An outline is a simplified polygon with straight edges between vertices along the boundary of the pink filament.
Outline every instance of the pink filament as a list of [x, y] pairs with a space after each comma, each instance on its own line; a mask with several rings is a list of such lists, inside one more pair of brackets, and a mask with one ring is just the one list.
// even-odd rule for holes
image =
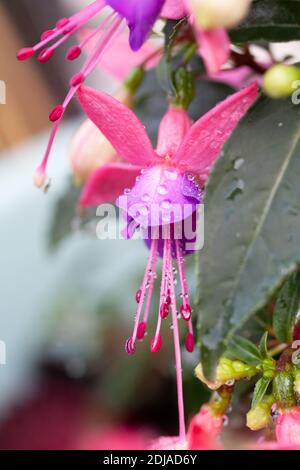
[[179, 424], [179, 437], [184, 443], [186, 436], [185, 426], [184, 407], [183, 394], [182, 371], [181, 359], [180, 340], [179, 334], [177, 313], [176, 304], [176, 296], [174, 284], [174, 278], [172, 266], [171, 249], [171, 244], [170, 240], [166, 240], [165, 243], [166, 248], [169, 254], [170, 264], [169, 270], [170, 280], [170, 288], [171, 306], [173, 329], [174, 346], [175, 354], [176, 373], [177, 393], [178, 406]]
[[[141, 333], [140, 320], [142, 310], [147, 291], [147, 287], [149, 287], [148, 297], [150, 304], [151, 302], [153, 285], [155, 276], [155, 271], [154, 271], [156, 264], [157, 252], [157, 248], [158, 240], [154, 239], [152, 242], [150, 252], [147, 263], [146, 269], [141, 288], [140, 289], [141, 292], [139, 296], [139, 302], [135, 318], [134, 328], [132, 336], [132, 344], [135, 345], [136, 340], [138, 336], [138, 332]], [[146, 323], [145, 318], [142, 322]], [[150, 281], [150, 285], [148, 285], [149, 279]], [[152, 283], [152, 289], [150, 289]]]
[[[179, 275], [182, 294], [183, 301], [183, 305], [185, 308], [190, 307], [188, 288], [184, 260], [179, 240], [175, 240], [177, 262]], [[188, 343], [189, 347], [187, 350], [192, 353], [192, 347], [193, 328], [192, 321], [191, 317], [188, 321], [189, 340], [186, 341], [186, 346]]]
[[96, 44], [94, 51], [85, 63], [77, 77], [77, 79], [80, 75], [80, 80], [74, 81], [63, 103], [55, 108], [50, 115], [50, 119], [55, 123], [52, 129], [45, 154], [41, 163], [35, 172], [39, 175], [43, 175], [46, 179], [46, 169], [53, 144], [59, 125], [66, 109], [78, 90], [82, 82], [96, 67], [103, 53], [112, 41], [118, 32], [119, 27], [123, 20], [114, 14], [111, 14], [102, 25], [102, 28], [107, 25], [108, 21], [112, 19], [112, 22], [109, 28], [103, 32], [100, 45]]

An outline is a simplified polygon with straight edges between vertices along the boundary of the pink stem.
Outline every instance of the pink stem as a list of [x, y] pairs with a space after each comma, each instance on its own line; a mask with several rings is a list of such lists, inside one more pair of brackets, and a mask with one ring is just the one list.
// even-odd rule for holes
[[152, 296], [154, 285], [156, 273], [157, 255], [157, 242], [156, 244], [156, 250], [154, 251], [151, 269], [152, 271], [151, 275], [149, 289], [146, 304], [145, 310], [143, 318], [143, 321], [147, 324], [150, 312], [151, 303], [152, 299]]
[[172, 267], [171, 248], [170, 244], [170, 240], [166, 240], [165, 242], [169, 254], [170, 264], [170, 269], [169, 273], [170, 279], [170, 287], [171, 305], [173, 328], [174, 345], [175, 353], [176, 372], [177, 392], [178, 405], [179, 423], [179, 436], [180, 440], [184, 442], [186, 438], [184, 406], [183, 393], [182, 372], [181, 357], [180, 342], [178, 324], [176, 304], [176, 297], [174, 285], [174, 279]]

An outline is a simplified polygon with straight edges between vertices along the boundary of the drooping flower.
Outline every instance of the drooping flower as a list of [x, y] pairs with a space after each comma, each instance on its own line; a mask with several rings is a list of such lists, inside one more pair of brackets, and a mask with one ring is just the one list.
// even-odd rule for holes
[[[137, 340], [143, 339], [146, 332], [154, 283], [156, 278], [157, 258], [158, 252], [163, 259], [160, 300], [156, 331], [151, 342], [151, 349], [153, 353], [159, 352], [162, 346], [162, 338], [160, 332], [162, 321], [171, 313], [172, 319], [176, 364], [179, 417], [181, 442], [185, 441], [185, 429], [182, 386], [182, 378], [179, 333], [173, 266], [175, 261], [178, 268], [182, 302], [180, 309], [181, 316], [187, 323], [186, 349], [192, 353], [194, 346], [194, 338], [188, 289], [185, 271], [184, 256], [196, 248], [190, 246], [194, 241], [197, 210], [202, 199], [202, 188], [212, 165], [219, 154], [222, 146], [242, 117], [257, 97], [257, 86], [253, 85], [233, 95], [192, 124], [185, 110], [178, 107], [171, 106], [161, 122], [156, 151], [152, 146], [144, 127], [132, 111], [108, 95], [82, 86], [77, 93], [82, 107], [88, 116], [111, 143], [117, 152], [127, 163], [111, 163], [100, 168], [90, 177], [81, 197], [80, 204], [84, 207], [96, 205], [109, 201], [114, 201], [120, 194], [124, 193], [118, 200], [118, 205], [125, 213], [128, 224], [126, 235], [130, 236], [139, 226], [142, 231], [150, 252], [143, 281], [136, 294], [137, 308], [132, 336], [127, 340], [125, 349], [128, 354], [135, 354]], [[188, 220], [192, 227], [191, 233], [186, 236], [185, 227]]]
[[63, 18], [58, 21], [53, 29], [46, 31], [42, 34], [41, 39], [35, 46], [21, 49], [16, 56], [20, 60], [26, 60], [35, 55], [36, 52], [40, 51], [38, 58], [40, 62], [45, 62], [51, 59], [56, 49], [81, 30], [91, 19], [105, 11], [106, 7], [112, 7], [113, 11], [107, 14], [100, 22], [99, 26], [94, 30], [78, 44], [71, 47], [68, 52], [66, 58], [73, 61], [81, 55], [82, 50], [89, 42], [94, 41], [94, 47], [79, 72], [71, 78], [69, 91], [62, 104], [57, 105], [51, 112], [49, 116], [50, 121], [54, 123], [48, 145], [43, 159], [37, 170], [34, 178], [35, 184], [39, 187], [44, 186], [46, 179], [46, 168], [52, 147], [60, 122], [70, 102], [75, 95], [82, 82], [94, 71], [107, 48], [116, 40], [122, 29], [123, 25], [127, 22], [130, 32], [129, 42], [133, 50], [138, 50], [148, 36], [155, 21], [159, 16], [164, 0], [96, 0], [85, 8], [68, 18]]

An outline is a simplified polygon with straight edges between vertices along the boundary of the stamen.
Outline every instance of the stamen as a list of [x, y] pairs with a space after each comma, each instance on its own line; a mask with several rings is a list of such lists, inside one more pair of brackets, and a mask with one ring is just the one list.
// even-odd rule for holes
[[74, 60], [75, 60], [81, 55], [82, 51], [81, 47], [77, 45], [75, 45], [70, 48], [66, 56], [67, 60], [73, 61]]
[[185, 342], [186, 350], [191, 353], [194, 351], [194, 336], [193, 334], [189, 332], [186, 337], [186, 338]]
[[18, 52], [17, 57], [20, 60], [26, 60], [34, 55], [34, 53], [45, 46], [50, 42], [54, 40], [59, 36], [64, 35], [69, 35], [75, 32], [81, 28], [87, 23], [102, 10], [106, 6], [103, 0], [96, 0], [90, 5], [75, 14], [69, 18], [64, 18], [58, 21], [55, 28], [49, 30], [44, 32], [41, 37], [41, 41], [31, 48], [23, 48]]
[[136, 293], [136, 294], [135, 298], [138, 305], [140, 302], [142, 291], [141, 289], [138, 289]]
[[70, 102], [76, 94], [80, 85], [84, 80], [96, 67], [103, 53], [119, 31], [118, 31], [123, 19], [113, 14], [102, 24], [102, 29], [111, 20], [111, 24], [108, 30], [102, 31], [102, 39], [101, 44], [96, 44], [94, 51], [82, 68], [79, 74], [74, 77], [71, 82], [71, 87], [63, 103], [55, 107], [51, 112], [49, 117], [50, 121], [55, 123], [52, 130], [44, 157], [41, 163], [37, 169], [34, 178], [35, 182], [39, 183], [38, 187], [41, 187], [40, 184], [42, 180], [46, 181], [46, 171], [47, 165], [59, 124]]
[[34, 56], [35, 52], [36, 51], [32, 48], [23, 48], [19, 50], [17, 54], [17, 58], [19, 61], [23, 61], [27, 60], [33, 56]]
[[139, 323], [137, 331], [137, 339], [140, 340], [144, 339], [145, 333], [146, 333], [147, 323], [143, 321]]
[[169, 269], [170, 261], [169, 259], [170, 255], [167, 248], [166, 241], [164, 243], [163, 256], [162, 277], [161, 281], [160, 298], [160, 304], [157, 322], [156, 330], [155, 335], [152, 341], [151, 346], [151, 352], [157, 352], [152, 350], [152, 345], [156, 343], [155, 339], [159, 338], [160, 334], [162, 319], [165, 319], [168, 315], [169, 307], [166, 303], [166, 299], [170, 291], [169, 286], [170, 279], [169, 276]]
[[172, 266], [171, 247], [170, 240], [166, 240], [165, 243], [170, 254], [171, 265], [170, 266], [170, 285], [171, 307], [172, 314], [173, 332], [175, 355], [176, 371], [177, 393], [178, 404], [179, 424], [179, 434], [180, 440], [185, 441], [186, 435], [185, 426], [183, 393], [182, 376], [181, 355], [179, 334], [176, 304], [176, 297], [174, 283], [174, 276]]
[[132, 337], [129, 337], [126, 342], [125, 345], [125, 350], [128, 355], [132, 355], [135, 354], [136, 350]]
[[189, 301], [188, 287], [187, 283], [185, 267], [184, 259], [181, 248], [179, 240], [175, 240], [176, 254], [178, 269], [183, 300], [183, 304], [180, 308], [180, 312], [184, 320], [188, 322], [188, 333], [186, 339], [185, 345], [188, 352], [193, 352], [194, 348], [194, 338], [192, 321], [191, 314], [191, 309]]
[[[154, 239], [152, 242], [150, 252], [147, 263], [146, 269], [143, 280], [142, 285], [140, 289], [139, 300], [138, 306], [135, 318], [134, 328], [130, 344], [129, 344], [127, 340], [125, 349], [130, 351], [133, 350], [135, 351], [135, 345], [136, 339], [143, 339], [146, 329], [146, 322], [144, 321], [140, 322], [140, 318], [144, 302], [146, 295], [148, 282], [150, 277], [150, 283], [154, 274], [152, 268], [154, 260], [156, 264], [157, 250], [158, 240]], [[151, 302], [151, 297], [152, 291], [148, 293], [148, 298], [150, 297]]]
[[152, 339], [150, 349], [152, 353], [156, 353], [159, 352], [162, 346], [162, 338], [160, 334], [159, 334]]

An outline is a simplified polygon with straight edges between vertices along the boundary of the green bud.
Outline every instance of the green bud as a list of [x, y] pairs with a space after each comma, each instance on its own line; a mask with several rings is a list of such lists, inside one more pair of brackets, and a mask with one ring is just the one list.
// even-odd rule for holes
[[300, 80], [300, 69], [295, 66], [282, 64], [278, 64], [269, 68], [269, 70], [265, 73], [263, 81], [263, 89], [267, 95], [273, 98], [285, 98], [291, 95], [295, 90], [293, 84], [298, 80]]
[[294, 379], [293, 375], [291, 371], [284, 371], [277, 373], [273, 381], [273, 392], [275, 399], [277, 403], [280, 407], [287, 408], [295, 406], [294, 385]]
[[231, 381], [239, 380], [243, 378], [247, 378], [255, 376], [257, 373], [257, 369], [254, 367], [237, 360], [232, 360], [225, 357], [222, 357], [219, 362], [216, 372], [216, 378], [215, 382], [208, 381], [204, 376], [202, 367], [201, 363], [196, 367], [195, 372], [197, 378], [207, 385], [211, 390], [216, 390]]
[[194, 78], [192, 72], [191, 72], [185, 68], [181, 67], [175, 72], [174, 81], [174, 85], [176, 92], [175, 104], [185, 109], [187, 109], [192, 101], [195, 95], [195, 87]]
[[270, 414], [271, 408], [274, 402], [274, 398], [273, 395], [266, 395], [258, 405], [254, 408], [249, 411], [246, 416], [247, 422], [247, 427], [253, 431], [257, 431], [266, 428], [271, 422], [271, 418]]
[[296, 371], [295, 369], [294, 380], [294, 391], [299, 398], [300, 396], [300, 371], [298, 368]]

